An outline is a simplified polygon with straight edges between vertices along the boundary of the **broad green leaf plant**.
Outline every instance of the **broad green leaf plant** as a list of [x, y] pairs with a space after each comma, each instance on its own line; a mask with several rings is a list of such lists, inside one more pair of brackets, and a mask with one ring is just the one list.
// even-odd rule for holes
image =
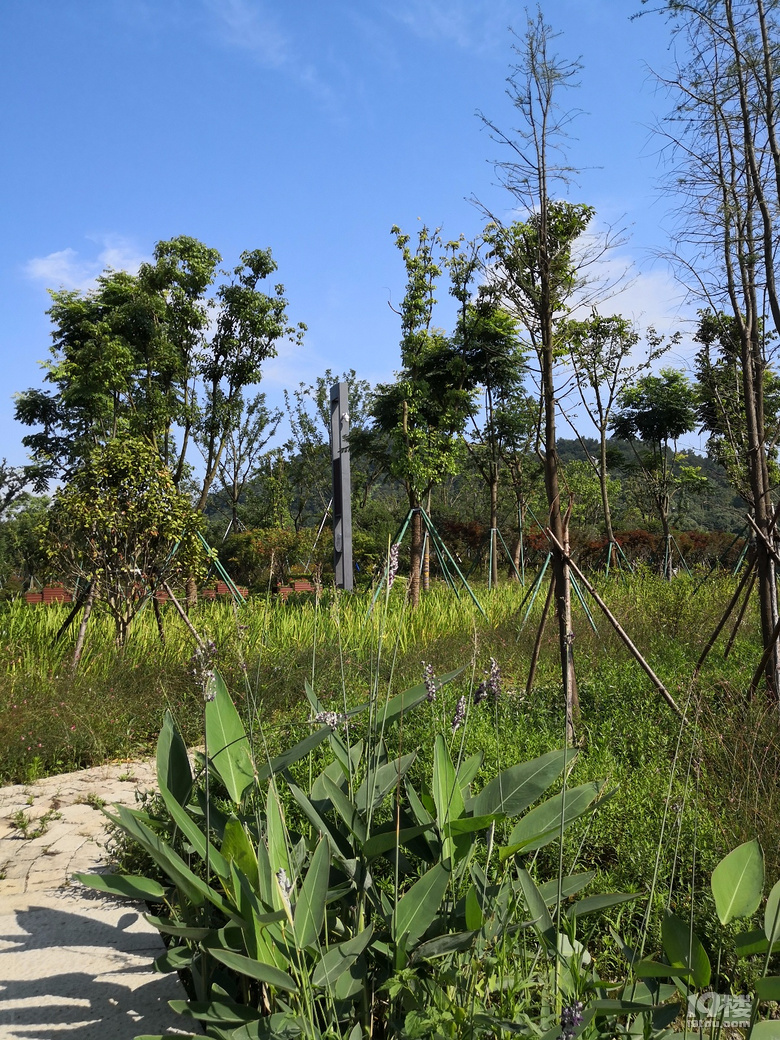
[[[454, 735], [436, 734], [431, 776], [413, 781], [416, 751], [401, 753], [404, 716], [423, 707], [456, 672], [342, 714], [327, 711], [309, 686], [312, 733], [278, 756], [259, 759], [219, 673], [207, 673], [204, 748], [193, 772], [181, 734], [167, 713], [156, 750], [158, 782], [167, 817], [162, 825], [142, 808], [116, 807], [106, 815], [141, 847], [158, 868], [156, 877], [78, 875], [83, 883], [124, 898], [145, 899], [156, 907], [148, 917], [170, 945], [156, 967], [189, 974], [192, 999], [173, 1002], [173, 1007], [212, 1037], [250, 1040], [254, 1038], [469, 1037], [560, 1032], [559, 1023], [595, 983], [590, 958], [575, 935], [579, 918], [636, 897], [620, 893], [571, 901], [595, 876], [585, 871], [539, 885], [532, 875], [534, 853], [593, 810], [605, 785], [591, 782], [567, 791], [565, 782], [577, 753], [563, 749], [506, 768], [473, 792], [484, 757], [459, 753]], [[563, 776], [564, 790], [533, 807]]]

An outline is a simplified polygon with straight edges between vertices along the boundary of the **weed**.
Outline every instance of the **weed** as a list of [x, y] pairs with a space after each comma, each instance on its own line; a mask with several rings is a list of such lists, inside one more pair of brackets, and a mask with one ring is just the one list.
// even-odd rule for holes
[[28, 840], [36, 839], [46, 833], [50, 822], [61, 818], [62, 814], [55, 809], [49, 809], [36, 821], [32, 820], [23, 810], [18, 810], [11, 818], [11, 825], [21, 832], [23, 839]]

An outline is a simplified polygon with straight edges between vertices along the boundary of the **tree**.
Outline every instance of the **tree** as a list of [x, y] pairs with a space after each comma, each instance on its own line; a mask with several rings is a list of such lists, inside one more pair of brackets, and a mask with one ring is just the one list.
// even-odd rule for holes
[[280, 409], [268, 409], [265, 394], [261, 393], [254, 396], [242, 410], [240, 424], [228, 432], [223, 452], [217, 466], [221, 487], [216, 496], [227, 499], [231, 517], [229, 529], [235, 529], [239, 522], [239, 506], [248, 484], [257, 475], [264, 448], [275, 434], [283, 414]]
[[638, 364], [628, 365], [628, 360], [639, 342], [639, 335], [631, 323], [620, 315], [602, 316], [595, 311], [589, 319], [567, 321], [564, 333], [581, 401], [586, 412], [599, 433], [599, 459], [594, 458], [582, 437], [578, 436], [588, 461], [598, 478], [607, 540], [611, 544], [615, 543], [608, 489], [608, 431], [615, 403], [623, 392], [670, 347], [650, 328], [647, 335], [649, 348], [646, 358]]
[[9, 464], [4, 457], [0, 462], [0, 519], [2, 519], [5, 513], [20, 499], [31, 482], [30, 467], [17, 467]]
[[197, 536], [201, 520], [187, 496], [176, 488], [172, 475], [160, 460], [158, 448], [140, 438], [114, 438], [96, 448], [66, 484], [56, 492], [47, 519], [44, 542], [53, 573], [71, 585], [78, 583], [89, 592], [88, 607], [96, 600], [104, 603], [115, 624], [117, 643], [124, 644], [131, 622], [147, 599], [164, 584], [197, 572], [205, 560], [205, 553]]
[[[76, 472], [95, 447], [119, 436], [141, 437], [154, 445], [178, 486], [187, 472], [189, 447], [196, 436], [204, 454], [205, 472], [197, 493], [198, 508], [202, 510], [230, 434], [239, 423], [244, 390], [259, 380], [262, 361], [275, 354], [277, 341], [302, 334], [288, 324], [283, 286], [277, 285], [269, 296], [258, 286], [277, 269], [269, 249], [243, 252], [240, 265], [229, 272], [219, 272], [220, 253], [185, 235], [155, 246], [154, 262], [141, 265], [138, 275], [107, 270], [99, 277], [94, 291], [52, 291], [52, 359], [44, 365], [50, 390], [30, 389], [16, 396], [16, 416], [24, 425], [42, 428], [22, 438], [37, 465], [48, 478], [67, 479]], [[221, 273], [227, 280], [217, 285], [213, 301], [207, 297]]]
[[460, 352], [467, 367], [469, 384], [481, 390], [481, 408], [472, 407], [470, 414], [470, 435], [465, 442], [473, 463], [489, 491], [491, 584], [498, 584], [498, 496], [504, 441], [512, 426], [515, 399], [520, 391], [527, 366], [515, 319], [503, 308], [493, 287], [484, 283], [473, 298], [470, 284], [480, 268], [479, 249], [473, 244], [465, 249], [456, 249], [454, 243], [452, 253], [447, 262], [451, 277], [450, 293], [459, 301], [459, 311], [453, 342]]
[[[699, 397], [698, 416], [703, 431], [709, 434], [707, 445], [708, 454], [721, 465], [733, 487], [755, 512], [755, 505], [750, 478], [749, 443], [741, 366], [740, 339], [737, 322], [731, 315], [706, 310], [699, 313], [699, 323], [694, 340], [702, 346], [695, 358]], [[767, 366], [763, 372], [762, 388], [767, 461], [773, 486], [777, 483], [777, 448], [780, 431], [780, 378]]]
[[664, 130], [676, 158], [672, 187], [680, 200], [678, 230], [673, 241], [673, 260], [691, 295], [716, 314], [727, 309], [738, 338], [750, 492], [756, 533], [755, 555], [766, 683], [776, 696], [780, 695], [780, 658], [776, 642], [780, 632], [774, 558], [776, 531], [765, 425], [764, 374], [767, 363], [765, 321], [780, 332], [780, 300], [775, 273], [777, 246], [776, 220], [780, 202], [780, 136], [778, 122], [777, 55], [780, 38], [777, 4], [770, 0], [667, 0], [660, 8], [667, 13], [680, 59], [673, 75], [663, 78], [676, 103]]
[[665, 550], [661, 573], [671, 578], [672, 568], [670, 515], [673, 498], [681, 490], [707, 482], [697, 469], [686, 463], [686, 453], [678, 450], [679, 438], [695, 429], [697, 418], [697, 392], [683, 373], [667, 367], [657, 375], [647, 375], [622, 390], [618, 400], [619, 409], [611, 419], [610, 426], [615, 435], [631, 444], [637, 463], [652, 497], [663, 532]]
[[560, 90], [574, 85], [581, 66], [551, 53], [555, 35], [539, 11], [529, 22], [520, 47], [514, 47], [519, 59], [509, 78], [508, 93], [522, 120], [519, 128], [508, 134], [483, 117], [495, 140], [509, 151], [509, 157], [494, 164], [503, 183], [527, 217], [508, 225], [489, 213], [491, 223], [484, 233], [493, 265], [489, 273], [513, 314], [519, 319], [538, 361], [542, 415], [541, 444], [551, 540], [552, 565], [568, 738], [573, 739], [575, 715], [578, 711], [571, 617], [571, 588], [567, 555], [568, 537], [567, 524], [561, 502], [560, 467], [556, 444], [557, 374], [565, 346], [562, 336], [562, 320], [567, 317], [572, 299], [583, 286], [585, 265], [593, 258], [580, 242], [595, 213], [590, 206], [553, 198], [552, 188], [567, 183], [572, 169], [554, 158], [564, 141], [571, 113], [562, 113], [557, 105]]
[[423, 526], [420, 508], [434, 483], [457, 470], [462, 446], [460, 438], [472, 403], [472, 391], [467, 385], [467, 371], [459, 352], [443, 331], [433, 327], [436, 283], [442, 272], [442, 265], [436, 254], [441, 247], [440, 233], [422, 226], [414, 251], [409, 246], [410, 238], [394, 226], [392, 231], [406, 267], [407, 285], [400, 311], [402, 333], [401, 346], [402, 368], [395, 383], [377, 385], [370, 409], [373, 425], [363, 435], [351, 435], [352, 451], [369, 457], [383, 472], [402, 482], [407, 495], [411, 517], [409, 599], [415, 607], [419, 601], [423, 546]]

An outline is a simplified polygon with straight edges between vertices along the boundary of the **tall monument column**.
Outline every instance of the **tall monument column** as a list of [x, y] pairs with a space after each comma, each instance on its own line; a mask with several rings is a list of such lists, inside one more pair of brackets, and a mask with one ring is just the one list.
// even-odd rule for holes
[[352, 530], [351, 497], [351, 474], [349, 444], [348, 384], [344, 381], [333, 385], [330, 392], [331, 416], [330, 435], [333, 483], [333, 516], [335, 586], [349, 591], [353, 590]]

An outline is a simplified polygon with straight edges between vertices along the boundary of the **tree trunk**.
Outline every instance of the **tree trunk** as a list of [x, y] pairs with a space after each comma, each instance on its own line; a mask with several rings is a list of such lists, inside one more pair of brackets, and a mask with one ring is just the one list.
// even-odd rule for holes
[[605, 433], [603, 430], [601, 434], [600, 452], [599, 479], [603, 513], [605, 525], [605, 532], [608, 545], [616, 544], [612, 524], [607, 482], [608, 478], [607, 465], [607, 447]]
[[490, 579], [490, 587], [495, 587], [498, 583], [498, 548], [497, 527], [498, 505], [498, 474], [497, 465], [492, 465], [491, 470], [490, 495], [490, 558], [491, 562]]
[[411, 532], [410, 567], [408, 590], [408, 598], [411, 606], [415, 607], [419, 604], [420, 592], [420, 574], [422, 561], [423, 543], [423, 524], [419, 504], [415, 500], [410, 524]]
[[87, 625], [93, 606], [97, 590], [97, 585], [94, 580], [90, 583], [90, 587], [84, 605], [73, 656], [71, 669], [74, 673], [77, 671], [82, 655]]
[[[572, 629], [570, 579], [568, 564], [560, 546], [568, 550], [568, 523], [561, 510], [559, 476], [559, 459], [556, 442], [554, 371], [554, 342], [552, 322], [552, 308], [549, 301], [540, 308], [544, 319], [540, 354], [544, 416], [544, 475], [549, 511], [549, 526], [557, 542], [551, 545], [551, 559], [554, 583], [554, 593], [559, 634], [559, 649], [565, 708], [565, 726], [567, 743], [572, 743], [575, 735], [574, 726], [579, 714], [579, 708], [573, 652], [574, 633]], [[542, 227], [540, 237], [546, 241], [546, 227]]]

